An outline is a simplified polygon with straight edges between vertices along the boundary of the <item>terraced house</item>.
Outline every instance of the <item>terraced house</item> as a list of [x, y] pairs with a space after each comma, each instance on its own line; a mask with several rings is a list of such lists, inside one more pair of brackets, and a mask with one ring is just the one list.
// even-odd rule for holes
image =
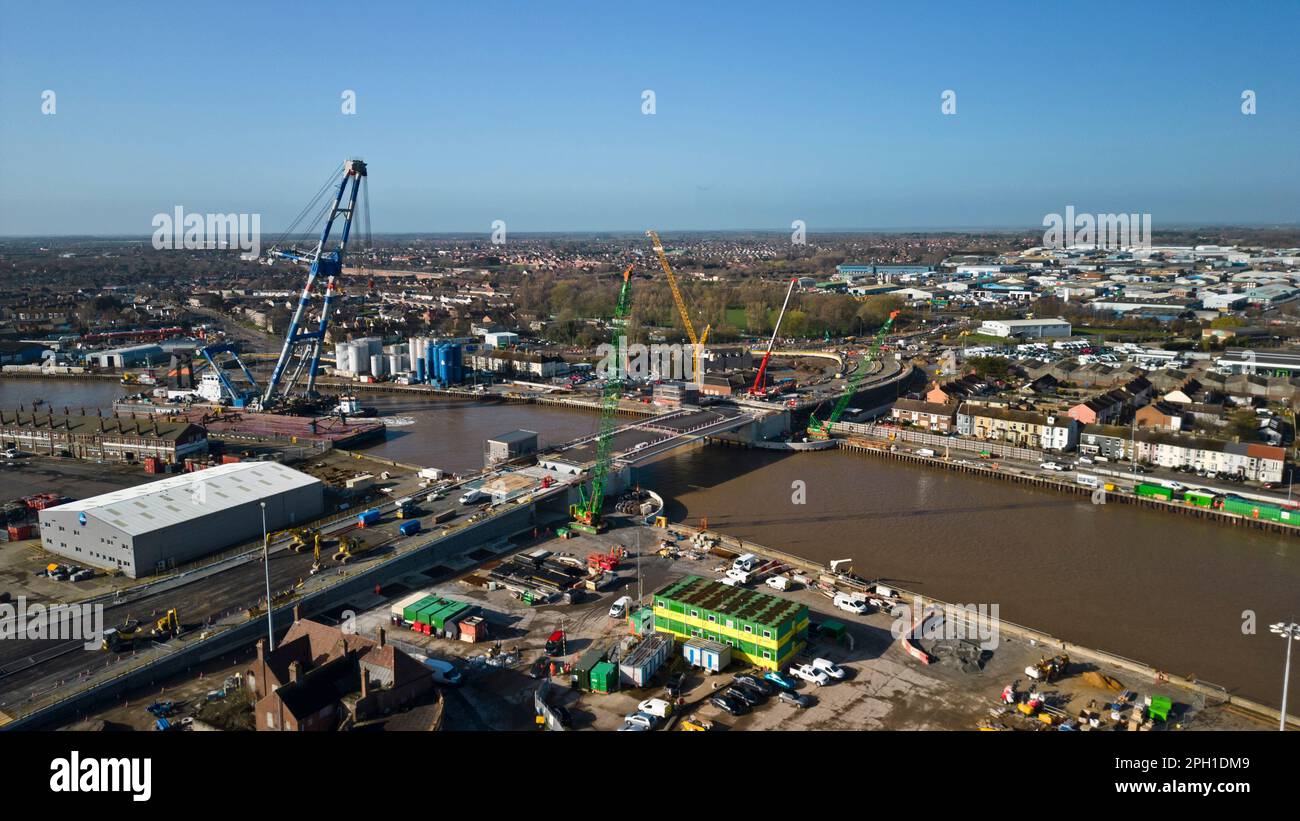
[[660, 588], [654, 595], [654, 626], [656, 631], [670, 634], [683, 639], [702, 638], [732, 647], [732, 656], [759, 667], [774, 670], [784, 668], [806, 644], [809, 622], [809, 612], [806, 606], [771, 595], [722, 584], [712, 579], [691, 575]]

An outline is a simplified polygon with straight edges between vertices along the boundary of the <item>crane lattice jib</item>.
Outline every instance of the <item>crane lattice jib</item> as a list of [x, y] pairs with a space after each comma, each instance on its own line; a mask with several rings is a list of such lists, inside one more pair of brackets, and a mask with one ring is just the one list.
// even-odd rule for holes
[[612, 372], [607, 380], [602, 397], [601, 413], [595, 463], [592, 470], [591, 492], [588, 496], [579, 487], [580, 505], [579, 520], [588, 525], [596, 526], [600, 519], [604, 496], [604, 487], [611, 461], [612, 442], [616, 415], [622, 395], [625, 378], [625, 370], [622, 356], [626, 331], [626, 320], [630, 310], [630, 275], [634, 267], [630, 265], [623, 271], [623, 281], [616, 304], [611, 324], [613, 329], [612, 344], [613, 349]]
[[[306, 370], [308, 380], [306, 389], [309, 394], [313, 391], [321, 353], [336, 292], [335, 279], [342, 274], [343, 261], [363, 180], [367, 177], [367, 166], [362, 160], [348, 160], [343, 166], [343, 176], [337, 187], [317, 245], [313, 252], [305, 254], [288, 251], [272, 250], [273, 255], [281, 258], [310, 264], [308, 276], [286, 334], [282, 350], [262, 398], [263, 406], [269, 406], [290, 392], [300, 375]], [[317, 281], [322, 276], [326, 281], [320, 319], [315, 330], [301, 330]], [[344, 219], [339, 243], [335, 249], [325, 251], [335, 221], [341, 214]], [[285, 381], [286, 371], [296, 356], [298, 363], [290, 379]]]
[[829, 436], [831, 428], [843, 414], [861, 382], [865, 377], [871, 362], [875, 361], [886, 337], [892, 327], [893, 323], [899, 312], [894, 310], [877, 332], [869, 348], [860, 360], [859, 364], [846, 389], [837, 402], [830, 416], [825, 422], [818, 422], [815, 417], [810, 420], [809, 432], [825, 437]]
[[654, 249], [658, 257], [660, 264], [668, 279], [675, 303], [684, 323], [685, 329], [692, 344], [698, 345], [699, 341], [692, 323], [682, 294], [680, 290], [674, 273], [668, 260], [660, 239], [655, 231], [647, 231], [648, 236], [652, 239]]

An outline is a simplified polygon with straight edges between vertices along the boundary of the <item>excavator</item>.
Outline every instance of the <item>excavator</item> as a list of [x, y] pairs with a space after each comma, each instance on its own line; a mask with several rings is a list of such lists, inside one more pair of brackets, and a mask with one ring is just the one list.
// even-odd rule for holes
[[1064, 677], [1067, 673], [1070, 663], [1069, 655], [1060, 654], [1050, 658], [1043, 657], [1038, 663], [1025, 668], [1026, 675], [1035, 680], [1050, 683]]
[[338, 548], [332, 559], [343, 564], [360, 557], [371, 550], [372, 546], [362, 539], [345, 535], [340, 538]]
[[182, 629], [176, 608], [170, 608], [165, 615], [157, 620], [152, 628], [147, 630], [138, 619], [128, 619], [121, 624], [105, 632], [101, 645], [101, 649], [113, 652], [119, 652], [133, 648], [136, 641], [145, 638], [155, 641], [164, 641], [181, 634]]

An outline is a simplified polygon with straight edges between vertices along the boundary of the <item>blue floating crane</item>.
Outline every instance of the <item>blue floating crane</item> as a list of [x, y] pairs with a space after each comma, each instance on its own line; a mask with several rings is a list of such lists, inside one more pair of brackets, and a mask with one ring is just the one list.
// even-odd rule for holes
[[[350, 235], [358, 201], [367, 177], [367, 164], [358, 158], [343, 162], [343, 175], [336, 188], [315, 250], [304, 253], [273, 248], [268, 253], [272, 257], [310, 264], [309, 273], [298, 304], [288, 328], [282, 350], [261, 399], [262, 408], [269, 408], [292, 397], [294, 389], [305, 372], [306, 378], [304, 396], [314, 398], [316, 378], [323, 345], [336, 293], [336, 278], [342, 275], [344, 255]], [[303, 330], [304, 322], [316, 291], [317, 281], [323, 278], [325, 282], [319, 317], [315, 329]], [[326, 250], [335, 221], [341, 216], [343, 220], [337, 247]], [[315, 203], [314, 199], [303, 212], [307, 213]]]

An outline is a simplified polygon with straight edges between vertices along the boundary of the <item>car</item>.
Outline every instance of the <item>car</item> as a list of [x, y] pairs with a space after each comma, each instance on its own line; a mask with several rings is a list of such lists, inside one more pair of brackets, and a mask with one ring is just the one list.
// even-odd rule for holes
[[830, 677], [824, 672], [807, 664], [792, 666], [789, 671], [792, 676], [817, 685], [818, 686], [823, 686], [829, 683]]
[[618, 731], [630, 731], [634, 732], [649, 731], [651, 728], [640, 723], [628, 721], [625, 721], [618, 729]]
[[814, 659], [811, 666], [823, 672], [831, 678], [839, 680], [845, 677], [845, 670], [827, 659], [821, 657]]
[[638, 711], [624, 716], [624, 724], [635, 724], [642, 725], [645, 729], [650, 730], [654, 729], [659, 723], [659, 718], [649, 713]]
[[869, 612], [869, 605], [865, 597], [858, 595], [853, 595], [846, 593], [837, 593], [833, 600], [834, 606], [840, 609], [860, 616]]
[[749, 706], [744, 702], [724, 694], [719, 694], [710, 697], [709, 703], [730, 714], [735, 716], [739, 716], [749, 712]]
[[763, 678], [774, 685], [781, 690], [788, 691], [792, 691], [796, 688], [794, 682], [777, 671], [770, 671], [765, 674]]
[[1082, 456], [1078, 458], [1078, 463], [1088, 465], [1094, 464], [1093, 458], [1086, 456]]
[[633, 599], [629, 596], [625, 595], [617, 599], [610, 608], [608, 615], [612, 618], [622, 618], [627, 614], [629, 607], [633, 604]]
[[757, 691], [766, 696], [773, 695], [776, 691], [777, 687], [773, 684], [748, 674], [741, 674], [734, 677], [735, 682]]
[[451, 663], [440, 659], [425, 658], [423, 662], [432, 672], [434, 682], [440, 684], [448, 686], [458, 686], [462, 680], [462, 675]]
[[813, 705], [815, 701], [812, 697], [792, 691], [788, 691], [782, 690], [778, 697], [783, 703], [791, 704], [801, 709], [807, 708]]
[[729, 687], [725, 694], [733, 698], [741, 701], [750, 707], [756, 707], [762, 704], [766, 698], [755, 691], [740, 685], [736, 684]]

